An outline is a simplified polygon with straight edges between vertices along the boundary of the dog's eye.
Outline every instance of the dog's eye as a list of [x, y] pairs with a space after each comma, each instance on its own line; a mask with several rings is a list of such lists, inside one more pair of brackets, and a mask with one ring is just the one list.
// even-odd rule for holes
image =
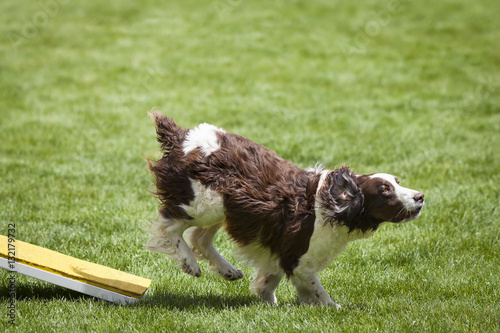
[[385, 185], [384, 185], [382, 189], [382, 193], [386, 195], [391, 193], [391, 190], [389, 186]]

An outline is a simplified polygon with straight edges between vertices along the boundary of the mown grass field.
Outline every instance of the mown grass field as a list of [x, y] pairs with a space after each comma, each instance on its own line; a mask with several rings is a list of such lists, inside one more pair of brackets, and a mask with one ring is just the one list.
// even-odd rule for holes
[[[43, 0], [39, 1], [0, 1], [0, 234], [7, 234], [8, 223], [15, 223], [17, 239], [152, 279], [152, 286], [143, 300], [131, 306], [118, 306], [22, 276], [17, 276], [16, 326], [8, 324], [8, 272], [0, 271], [0, 320], [3, 328], [25, 332], [78, 331], [113, 332], [227, 331], [388, 332], [491, 332], [500, 330], [500, 214], [499, 210], [500, 138], [500, 3], [496, 1], [358, 1], [354, 3], [325, 1], [116, 1]], [[263, 305], [247, 290], [253, 270], [238, 263], [246, 278], [236, 282], [222, 281], [203, 264], [204, 275], [198, 280], [182, 273], [165, 258], [141, 248], [147, 237], [140, 228], [155, 216], [158, 204], [149, 193], [153, 180], [143, 159], [158, 157], [159, 148], [147, 112], [154, 109], [169, 115], [185, 128], [206, 121], [257, 141], [304, 168], [321, 162], [330, 168], [346, 163], [359, 173], [386, 172], [398, 175], [404, 185], [425, 192], [427, 204], [420, 219], [404, 225], [385, 225], [372, 238], [353, 243], [319, 276], [332, 299], [343, 306], [342, 310], [298, 305], [293, 287], [284, 280], [277, 291], [279, 307]], [[222, 254], [235, 263], [231, 242], [221, 233], [215, 241]]]

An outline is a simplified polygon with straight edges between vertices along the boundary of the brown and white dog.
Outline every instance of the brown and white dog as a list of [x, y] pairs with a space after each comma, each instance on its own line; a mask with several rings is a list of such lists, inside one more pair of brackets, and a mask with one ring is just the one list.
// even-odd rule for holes
[[[347, 167], [327, 171], [321, 167], [303, 170], [264, 147], [244, 138], [205, 123], [191, 130], [183, 130], [171, 119], [159, 113], [152, 113], [163, 155], [159, 161], [149, 161], [149, 168], [156, 180], [157, 196], [161, 204], [158, 220], [152, 223], [150, 239], [145, 246], [149, 250], [163, 253], [177, 260], [183, 271], [196, 277], [202, 276], [196, 257], [206, 259], [225, 280], [235, 280], [243, 277], [242, 271], [235, 268], [217, 252], [213, 245], [213, 238], [222, 225], [236, 243], [243, 258], [258, 269], [250, 290], [266, 301], [277, 305], [275, 291], [281, 279], [286, 275], [296, 288], [300, 302], [336, 306], [320, 283], [317, 272], [322, 271], [346, 246], [349, 241], [368, 237], [374, 233], [382, 222], [404, 222], [418, 217], [424, 204], [424, 194], [401, 186], [395, 176], [384, 174], [356, 175]], [[184, 240], [183, 233], [191, 227], [187, 237], [188, 243]]]

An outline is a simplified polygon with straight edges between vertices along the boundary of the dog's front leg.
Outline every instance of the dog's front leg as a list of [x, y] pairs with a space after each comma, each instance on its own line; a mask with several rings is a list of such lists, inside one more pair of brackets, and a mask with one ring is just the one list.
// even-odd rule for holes
[[292, 283], [297, 290], [300, 303], [310, 304], [325, 305], [333, 306], [338, 309], [342, 308], [337, 303], [333, 302], [328, 294], [321, 284], [319, 278], [316, 273], [306, 272], [300, 272], [300, 270], [296, 269], [290, 279]]
[[253, 293], [257, 295], [263, 300], [271, 304], [278, 305], [277, 300], [275, 295], [275, 291], [284, 275], [280, 273], [274, 274], [259, 271], [255, 277], [254, 281], [252, 283], [250, 288]]

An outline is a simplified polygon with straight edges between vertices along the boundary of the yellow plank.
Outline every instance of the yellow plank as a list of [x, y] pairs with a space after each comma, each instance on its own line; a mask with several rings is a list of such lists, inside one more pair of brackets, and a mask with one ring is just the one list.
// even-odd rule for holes
[[[17, 262], [79, 281], [136, 298], [141, 298], [151, 284], [151, 280], [120, 271], [104, 266], [82, 260], [41, 247], [17, 240], [11, 244], [15, 245], [15, 260]], [[9, 258], [9, 245], [7, 236], [0, 235], [0, 257]], [[10, 251], [14, 250], [10, 245]], [[10, 253], [11, 258], [13, 253]]]

